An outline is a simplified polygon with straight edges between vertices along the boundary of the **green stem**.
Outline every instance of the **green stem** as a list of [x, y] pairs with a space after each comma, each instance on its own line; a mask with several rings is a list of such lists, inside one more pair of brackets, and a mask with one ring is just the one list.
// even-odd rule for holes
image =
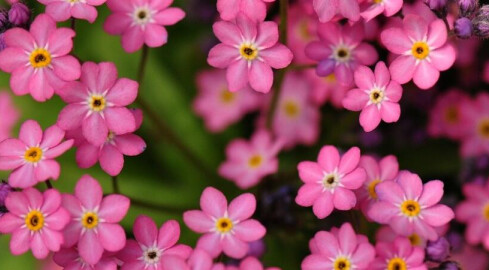
[[140, 61], [138, 73], [137, 78], [137, 80], [139, 83], [141, 85], [143, 81], [147, 62], [149, 53], [149, 47], [145, 44], [143, 47], [142, 53]]
[[118, 180], [117, 176], [113, 176], [112, 179], [112, 181], [113, 193], [118, 194], [122, 193], [120, 191], [120, 189], [118, 184]]

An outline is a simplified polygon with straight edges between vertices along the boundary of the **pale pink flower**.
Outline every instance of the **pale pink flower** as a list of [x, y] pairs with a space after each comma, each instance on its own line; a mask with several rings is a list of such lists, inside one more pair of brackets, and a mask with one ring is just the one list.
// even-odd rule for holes
[[72, 247], [73, 248], [64, 248], [54, 254], [53, 259], [57, 264], [63, 267], [62, 269], [77, 270], [117, 270], [117, 263], [116, 258], [112, 255], [114, 254], [106, 253], [103, 254], [101, 259], [95, 264], [90, 264], [83, 260], [80, 255], [76, 248]]
[[95, 265], [100, 261], [105, 250], [111, 252], [116, 252], [121, 250], [126, 245], [126, 236], [123, 228], [118, 224], [125, 216], [129, 208], [130, 202], [128, 198], [124, 196], [116, 194], [109, 195], [103, 199], [103, 191], [99, 183], [94, 179], [88, 175], [83, 175], [75, 186], [75, 195], [67, 194], [63, 194], [63, 206], [71, 213], [71, 220], [64, 231], [65, 239], [64, 247], [68, 248], [76, 246], [80, 256], [85, 262], [91, 265]]
[[322, 219], [330, 215], [334, 208], [341, 210], [349, 210], [356, 206], [357, 199], [353, 190], [360, 188], [366, 179], [366, 174], [363, 168], [358, 167], [360, 159], [360, 150], [356, 147], [351, 148], [342, 157], [334, 146], [324, 146], [321, 150], [318, 156], [318, 162], [304, 161], [298, 164], [298, 169], [300, 178], [305, 184], [299, 189], [297, 197], [295, 199], [296, 203], [304, 207], [313, 206], [313, 212], [318, 218]]
[[305, 8], [300, 5], [293, 5], [289, 8], [288, 15], [288, 41], [287, 45], [293, 53], [294, 57], [293, 62], [299, 64], [310, 64], [315, 63], [305, 55], [305, 47], [316, 38], [317, 28], [318, 23], [316, 19], [305, 12]]
[[[319, 247], [318, 246], [317, 241], [322, 241], [321, 236], [317, 238], [315, 237], [319, 235], [317, 233], [314, 237], [310, 239], [309, 244], [309, 248], [312, 254], [320, 254], [321, 252]], [[365, 243], [369, 243], [368, 237], [366, 236], [361, 234], [357, 234], [356, 237], [357, 243], [360, 244]], [[334, 237], [338, 238], [340, 229], [336, 227], [332, 227], [330, 231], [329, 231]]]
[[395, 269], [425, 270], [429, 269], [424, 263], [425, 251], [420, 247], [412, 246], [408, 238], [398, 237], [392, 243], [382, 242], [378, 242], [376, 245], [376, 250], [377, 256], [368, 269], [374, 270]]
[[441, 71], [449, 69], [454, 63], [456, 56], [455, 46], [447, 42], [447, 30], [443, 21], [439, 19], [429, 23], [422, 17], [415, 15], [406, 15], [403, 20], [403, 28], [393, 27], [385, 29], [381, 34], [381, 38], [382, 42], [390, 52], [400, 55], [391, 63], [389, 68], [393, 79], [401, 84], [405, 84], [411, 80], [421, 89], [427, 89], [432, 87], [438, 81]]
[[315, 70], [306, 70], [305, 73], [306, 77], [310, 83], [312, 88], [311, 98], [314, 103], [318, 105], [324, 105], [327, 101], [336, 108], [340, 109], [344, 109], [342, 102], [348, 91], [353, 88], [353, 80], [351, 85], [345, 86], [339, 83], [334, 73], [332, 73], [326, 76], [318, 76]]
[[263, 22], [255, 22], [243, 14], [239, 14], [235, 23], [231, 22], [223, 21], [216, 22], [213, 26], [214, 32], [218, 39], [222, 42], [211, 49], [207, 60], [210, 65], [217, 68], [227, 69], [227, 78], [229, 90], [234, 92], [245, 88], [249, 84], [255, 91], [266, 93], [270, 91], [273, 83], [273, 73], [272, 68], [279, 69], [287, 67], [292, 62], [293, 54], [285, 45], [278, 43], [279, 36], [277, 23], [271, 21]]
[[213, 266], [213, 259], [206, 251], [202, 249], [198, 248], [194, 249], [187, 262], [188, 265], [191, 270], [211, 270]]
[[93, 24], [98, 14], [95, 6], [99, 6], [105, 3], [108, 0], [42, 0], [37, 0], [42, 4], [46, 5], [46, 14], [50, 15], [54, 20], [60, 22], [68, 20], [71, 17], [86, 20]]
[[354, 111], [361, 111], [360, 116], [360, 124], [366, 132], [370, 132], [376, 128], [382, 120], [388, 123], [397, 122], [401, 113], [401, 109], [399, 104], [402, 94], [402, 87], [395, 81], [391, 80], [389, 71], [383, 61], [376, 63], [375, 69], [375, 73], [367, 67], [363, 66], [359, 66], [354, 73], [354, 78], [357, 88], [349, 91], [343, 101], [343, 105], [346, 109]]
[[0, 94], [0, 115], [2, 116], [2, 120], [0, 122], [0, 142], [10, 137], [12, 129], [18, 120], [20, 116], [19, 110], [16, 107], [12, 100], [11, 96], [6, 92], [1, 91]]
[[200, 204], [203, 211], [199, 210], [186, 211], [183, 216], [184, 222], [191, 230], [203, 234], [197, 243], [196, 248], [200, 248], [206, 251], [214, 258], [222, 252], [228, 256], [234, 258], [243, 258], [249, 250], [248, 243], [263, 238], [267, 230], [261, 223], [254, 219], [250, 219], [256, 208], [256, 201], [255, 196], [249, 193], [243, 194], [233, 199], [229, 205], [223, 193], [213, 187], [209, 187], [204, 190], [200, 199]]
[[31, 26], [29, 32], [21, 28], [13, 28], [4, 33], [4, 39], [7, 47], [0, 52], [0, 69], [8, 73], [12, 73], [10, 80], [10, 84], [11, 88], [16, 95], [25, 95], [30, 93], [36, 101], [43, 102], [51, 98], [55, 92], [62, 91], [65, 82], [77, 80], [80, 76], [80, 64], [77, 59], [69, 54], [73, 47], [73, 43], [72, 39], [75, 35], [74, 30], [67, 28], [57, 28], [55, 22], [49, 15], [41, 14], [36, 17]]
[[360, 16], [364, 18], [368, 22], [382, 13], [387, 17], [391, 17], [401, 10], [403, 4], [403, 0], [366, 0], [361, 5], [362, 12], [361, 10]]
[[251, 19], [257, 21], [264, 21], [267, 11], [267, 7], [266, 3], [270, 3], [276, 0], [217, 0], [217, 9], [219, 12], [222, 19], [226, 21], [230, 21], [236, 18], [240, 12], [241, 12], [247, 16]]
[[[394, 240], [398, 237], [398, 234], [389, 226], [381, 226], [377, 231], [375, 235], [376, 242], [386, 242], [390, 243], [395, 241]], [[420, 237], [418, 234], [414, 233], [406, 237], [409, 239], [409, 240], [412, 246], [417, 246], [422, 248], [426, 248], [425, 247], [427, 243], [427, 239]], [[441, 232], [440, 231], [439, 235], [443, 235], [445, 233]]]
[[112, 12], [104, 23], [104, 30], [111, 35], [121, 35], [122, 46], [126, 52], [132, 53], [142, 48], [143, 44], [149, 47], [159, 47], [167, 43], [168, 37], [168, 33], [164, 26], [174, 25], [185, 17], [185, 12], [179, 8], [173, 7], [169, 7], [173, 2], [173, 0], [168, 0], [164, 1], [158, 0], [127, 0], [123, 1], [117, 0], [107, 0], [107, 5]]
[[480, 270], [487, 270], [489, 263], [489, 258], [487, 255], [487, 251], [481, 249], [477, 247], [472, 246], [468, 244], [464, 244], [461, 250], [457, 250], [453, 251], [450, 255], [450, 259], [460, 264], [461, 269]]
[[324, 23], [331, 21], [336, 15], [340, 15], [345, 18], [349, 19], [351, 21], [357, 21], [360, 19], [360, 15], [359, 0], [314, 0], [313, 2], [314, 8], [321, 22]]
[[364, 38], [364, 29], [362, 23], [357, 23], [353, 25], [349, 25], [341, 26], [337, 23], [330, 22], [318, 25], [318, 35], [320, 40], [309, 43], [306, 48], [306, 55], [310, 58], [318, 62], [316, 72], [318, 76], [327, 76], [334, 73], [336, 78], [339, 83], [345, 86], [351, 85], [353, 81], [353, 73], [359, 65], [372, 65], [378, 59], [378, 55], [375, 49], [372, 45], [362, 42]]
[[69, 222], [69, 213], [61, 207], [61, 195], [56, 189], [50, 189], [42, 193], [33, 188], [28, 188], [20, 192], [10, 192], [5, 202], [7, 208], [9, 212], [0, 217], [0, 234], [12, 233], [10, 244], [10, 251], [15, 255], [19, 255], [24, 253], [31, 249], [35, 258], [39, 259], [43, 259], [47, 257], [50, 251], [59, 251], [61, 245], [64, 241], [62, 231]]
[[50, 179], [57, 180], [60, 174], [60, 165], [54, 159], [70, 149], [73, 144], [73, 140], [69, 140], [62, 142], [64, 138], [65, 132], [56, 125], [49, 127], [44, 133], [38, 123], [32, 120], [28, 120], [22, 124], [19, 134], [19, 139], [6, 139], [0, 143], [0, 170], [13, 170], [8, 179], [9, 183], [12, 187], [23, 188], [34, 186], [39, 182], [45, 181]]
[[467, 157], [474, 156], [482, 154], [489, 153], [489, 94], [481, 91], [474, 100], [465, 101], [460, 104], [461, 123], [464, 128], [460, 130], [460, 138], [462, 142], [460, 150], [462, 156]]

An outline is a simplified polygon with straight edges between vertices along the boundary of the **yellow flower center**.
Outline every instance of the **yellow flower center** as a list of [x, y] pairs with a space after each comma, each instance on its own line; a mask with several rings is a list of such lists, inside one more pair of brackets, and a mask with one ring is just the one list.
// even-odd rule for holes
[[42, 48], [38, 48], [33, 51], [30, 55], [30, 63], [32, 67], [37, 68], [43, 68], [47, 66], [51, 63], [51, 54], [46, 50]]
[[414, 217], [418, 216], [421, 210], [420, 206], [418, 202], [413, 200], [405, 200], [401, 205], [401, 211], [405, 216], [410, 217]]
[[376, 193], [375, 188], [381, 181], [378, 179], [376, 179], [369, 183], [368, 187], [368, 191], [370, 198], [375, 199], [379, 198], [378, 197]]
[[300, 111], [300, 108], [296, 101], [289, 100], [289, 101], [284, 102], [283, 106], [283, 110], [284, 110], [286, 116], [290, 118], [295, 118], [299, 115]]
[[369, 96], [370, 96], [370, 100], [373, 104], [377, 104], [382, 102], [384, 98], [384, 92], [382, 90], [378, 89], [373, 89], [372, 91], [371, 89]]
[[99, 223], [99, 219], [97, 214], [93, 212], [86, 212], [83, 216], [81, 220], [82, 226], [87, 229], [91, 229], [95, 228], [98, 224]]
[[422, 60], [426, 58], [429, 55], [430, 49], [427, 43], [425, 42], [415, 42], [412, 47], [412, 55], [417, 59]]
[[40, 211], [36, 210], [33, 210], [29, 212], [25, 218], [25, 223], [28, 229], [32, 231], [36, 232], [42, 229], [44, 225], [44, 216]]
[[351, 268], [351, 264], [350, 260], [344, 257], [340, 257], [336, 259], [334, 263], [334, 270], [348, 270]]
[[376, 4], [379, 4], [383, 2], [383, 0], [374, 0], [372, 1]]
[[407, 270], [407, 266], [405, 261], [402, 259], [398, 257], [393, 257], [395, 258], [390, 259], [387, 266], [387, 270]]
[[451, 106], [447, 108], [445, 112], [445, 119], [448, 123], [453, 124], [457, 123], [459, 118], [458, 110], [453, 106]]
[[408, 238], [413, 246], [421, 246], [422, 242], [422, 240], [420, 236], [418, 234], [414, 233], [415, 234], [410, 235]]
[[27, 149], [25, 153], [24, 158], [25, 160], [31, 163], [35, 163], [39, 161], [42, 157], [43, 156], [43, 152], [41, 148], [37, 147], [32, 147], [28, 149]]
[[68, 0], [68, 2], [73, 3], [77, 3], [81, 0]]
[[240, 49], [240, 53], [243, 58], [249, 61], [251, 61], [257, 58], [258, 54], [258, 49], [253, 44], [245, 43], [241, 45]]
[[487, 118], [482, 120], [481, 120], [478, 125], [478, 131], [481, 136], [486, 139], [488, 139], [489, 137], [489, 118]]
[[484, 206], [483, 211], [483, 215], [488, 222], [489, 222], [489, 203], [488, 203]]
[[260, 155], [256, 154], [251, 157], [248, 162], [249, 167], [254, 168], [255, 168], [259, 167], [262, 163], [263, 161], [263, 157]]
[[222, 217], [216, 221], [216, 227], [217, 231], [221, 233], [226, 233], [233, 229], [233, 224], [231, 220], [230, 219], [226, 217]]
[[89, 106], [92, 111], [98, 112], [104, 110], [106, 106], [106, 102], [105, 98], [101, 95], [92, 95], [89, 99]]
[[303, 20], [298, 24], [297, 31], [300, 37], [304, 40], [308, 41], [312, 40], [313, 36], [310, 30], [309, 31], [309, 26], [307, 20]]
[[327, 83], [332, 83], [336, 82], [336, 78], [334, 74], [335, 73], [331, 73], [331, 74], [325, 77], [324, 78]]
[[220, 99], [224, 104], [228, 104], [233, 102], [235, 99], [236, 95], [232, 92], [226, 89], [225, 89], [221, 91], [220, 95]]

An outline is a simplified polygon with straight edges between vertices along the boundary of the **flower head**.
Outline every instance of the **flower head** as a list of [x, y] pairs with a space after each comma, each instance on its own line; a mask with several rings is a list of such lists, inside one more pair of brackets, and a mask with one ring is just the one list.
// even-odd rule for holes
[[251, 19], [257, 21], [264, 21], [267, 13], [267, 9], [266, 2], [273, 2], [276, 0], [231, 0], [233, 1], [225, 0], [217, 0], [217, 9], [219, 12], [222, 19], [226, 21], [231, 21], [237, 17], [239, 13], [243, 13]]
[[369, 269], [376, 270], [398, 270], [411, 269], [428, 270], [427, 266], [423, 263], [425, 254], [422, 248], [413, 246], [407, 238], [401, 237], [397, 237], [392, 243], [382, 242], [378, 242], [376, 245], [376, 249], [377, 257]]

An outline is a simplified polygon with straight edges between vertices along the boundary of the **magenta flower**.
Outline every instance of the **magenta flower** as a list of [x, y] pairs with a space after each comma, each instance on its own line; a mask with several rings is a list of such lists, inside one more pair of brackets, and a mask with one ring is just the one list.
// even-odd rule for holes
[[72, 38], [75, 36], [75, 32], [68, 28], [56, 28], [56, 23], [51, 17], [45, 14], [41, 14], [33, 21], [29, 32], [21, 28], [13, 28], [4, 33], [4, 37], [7, 48], [0, 52], [0, 69], [5, 72], [12, 73], [10, 80], [10, 85], [13, 91], [17, 95], [24, 95], [30, 93], [35, 100], [41, 102], [51, 98], [55, 92], [61, 91], [66, 82], [77, 80], [80, 76], [80, 64], [76, 58], [68, 54], [72, 50], [73, 44]]
[[463, 157], [477, 156], [482, 154], [489, 153], [489, 93], [481, 92], [476, 96], [475, 100], [460, 100], [460, 121], [462, 129], [459, 130], [462, 143], [460, 151]]
[[20, 116], [19, 110], [15, 106], [12, 101], [11, 96], [6, 92], [0, 92], [0, 115], [2, 116], [2, 120], [0, 122], [0, 142], [10, 137], [13, 126], [16, 124]]
[[144, 269], [153, 270], [161, 269], [166, 263], [165, 257], [178, 256], [185, 260], [190, 256], [192, 249], [185, 245], [176, 244], [180, 236], [180, 227], [177, 221], [173, 220], [168, 221], [163, 224], [159, 231], [155, 223], [151, 218], [144, 216], [139, 216], [135, 221], [133, 230], [136, 240], [128, 240], [124, 249], [119, 252], [118, 257], [123, 263], [122, 270]]
[[28, 188], [20, 192], [10, 192], [5, 203], [9, 212], [0, 217], [0, 233], [6, 234], [11, 232], [10, 249], [13, 255], [19, 255], [24, 253], [31, 249], [35, 258], [39, 259], [43, 259], [47, 257], [50, 251], [59, 251], [61, 245], [64, 241], [62, 231], [69, 222], [69, 213], [61, 207], [61, 195], [57, 190], [51, 189], [41, 193], [37, 190], [33, 188]]
[[249, 142], [243, 139], [236, 139], [229, 143], [226, 149], [227, 160], [221, 164], [218, 170], [220, 175], [225, 178], [234, 181], [239, 188], [243, 189], [247, 189], [257, 184], [266, 176], [277, 172], [279, 163], [277, 156], [283, 144], [281, 140], [274, 141], [270, 133], [264, 130], [258, 130], [251, 138]]
[[85, 62], [82, 67], [82, 71], [81, 82], [71, 82], [66, 85], [60, 96], [68, 105], [61, 111], [58, 117], [58, 125], [65, 130], [72, 130], [81, 127], [83, 134], [87, 141], [94, 145], [99, 146], [105, 143], [109, 135], [109, 130], [118, 135], [133, 132], [136, 128], [136, 123], [133, 115], [130, 110], [124, 107], [130, 104], [136, 99], [138, 91], [138, 83], [132, 80], [124, 78], [119, 79], [115, 65], [113, 63], [105, 62], [98, 64], [91, 62]]
[[465, 239], [470, 244], [475, 245], [482, 243], [486, 250], [489, 250], [489, 181], [483, 187], [477, 184], [470, 183], [463, 185], [462, 191], [466, 198], [466, 200], [458, 204], [455, 210], [456, 215], [456, 219], [460, 222], [467, 224], [467, 227], [465, 233]]
[[169, 7], [174, 0], [160, 1], [162, 0], [145, 0], [131, 1], [107, 0], [107, 5], [113, 13], [108, 17], [104, 24], [104, 30], [111, 35], [122, 35], [122, 46], [126, 52], [132, 53], [142, 48], [143, 44], [152, 47], [159, 47], [167, 43], [168, 37], [168, 33], [164, 26], [174, 25], [185, 17], [185, 12], [179, 8]]
[[46, 5], [46, 14], [50, 15], [54, 20], [60, 22], [68, 20], [71, 17], [86, 20], [93, 23], [97, 17], [97, 11], [95, 7], [103, 4], [108, 0], [43, 0], [37, 0], [42, 4]]
[[429, 269], [424, 263], [425, 253], [422, 248], [412, 246], [408, 238], [398, 237], [392, 243], [382, 242], [378, 242], [376, 245], [376, 250], [377, 256], [368, 269], [374, 270], [395, 269], [425, 270]]
[[[473, 105], [468, 95], [460, 90], [452, 89], [447, 92], [437, 97], [436, 101], [429, 114], [428, 133], [432, 136], [437, 137], [444, 136], [456, 140], [462, 138], [469, 128], [468, 124], [473, 121], [464, 121], [463, 116], [464, 112], [461, 111], [465, 108], [472, 110]], [[465, 120], [471, 120], [473, 115], [470, 115], [470, 118]]]
[[[79, 253], [76, 248], [72, 247], [73, 248], [64, 248], [54, 254], [53, 259], [57, 265], [61, 266], [65, 269], [74, 270], [117, 270], [117, 262], [114, 256], [108, 253], [104, 253], [101, 259], [95, 264], [90, 264], [86, 262], [81, 258]], [[54, 270], [52, 269], [45, 269], [48, 270]]]
[[85, 262], [91, 265], [95, 265], [100, 261], [105, 250], [111, 252], [116, 252], [121, 250], [126, 245], [126, 236], [123, 228], [118, 224], [125, 216], [129, 208], [130, 203], [129, 199], [121, 195], [110, 195], [104, 198], [102, 189], [99, 183], [94, 179], [88, 175], [83, 175], [75, 186], [75, 195], [67, 194], [63, 194], [63, 206], [71, 213], [71, 220], [64, 232], [65, 240], [63, 247], [69, 248], [76, 245], [80, 256]]
[[217, 0], [217, 9], [219, 12], [222, 19], [226, 21], [231, 21], [237, 17], [241, 11], [244, 15], [255, 21], [264, 21], [266, 16], [267, 10], [266, 3], [274, 2], [276, 0]]
[[415, 15], [406, 15], [403, 20], [403, 28], [395, 27], [388, 28], [381, 33], [381, 38], [382, 42], [390, 52], [400, 55], [391, 63], [389, 68], [393, 80], [398, 82], [404, 84], [411, 80], [421, 89], [427, 89], [432, 87], [439, 79], [440, 72], [449, 69], [454, 63], [456, 56], [456, 52], [454, 46], [447, 42], [447, 29], [441, 18], [429, 23], [422, 17]]
[[361, 111], [360, 118], [360, 124], [366, 132], [370, 132], [376, 128], [382, 120], [388, 123], [392, 123], [398, 121], [401, 111], [400, 107], [398, 103], [402, 95], [402, 88], [398, 82], [390, 80], [390, 74], [384, 62], [378, 62], [375, 67], [375, 75], [369, 67], [362, 66], [358, 67], [354, 73], [354, 79], [358, 88], [348, 91], [343, 101], [343, 105], [346, 109], [354, 111]]
[[[398, 237], [399, 237], [397, 233], [389, 226], [384, 225], [378, 229], [375, 235], [375, 238], [376, 242], [390, 242], [388, 243], [394, 242], [394, 240]], [[427, 243], [427, 239], [420, 237], [418, 234], [414, 233], [406, 238], [410, 239], [409, 240], [412, 246], [417, 246], [423, 248], [425, 248]], [[442, 235], [446, 233], [445, 227], [447, 230], [449, 226], [444, 226], [442, 227], [436, 228], [439, 233], [439, 235]]]
[[375, 256], [375, 251], [373, 246], [368, 242], [359, 241], [350, 223], [344, 223], [340, 228], [337, 234], [324, 231], [317, 232], [314, 238], [317, 250], [317, 252], [310, 255], [305, 258], [302, 263], [301, 268], [303, 270], [332, 269], [351, 269], [366, 270], [374, 258]]
[[387, 17], [391, 17], [401, 10], [403, 4], [403, 0], [369, 0], [362, 3], [362, 10], [360, 16], [364, 18], [366, 22], [368, 22], [382, 13]]
[[357, 23], [352, 26], [349, 25], [341, 26], [337, 23], [330, 22], [318, 25], [318, 31], [319, 41], [314, 41], [308, 44], [305, 51], [307, 56], [312, 59], [319, 62], [316, 70], [317, 76], [327, 76], [333, 73], [340, 84], [346, 86], [352, 85], [353, 80], [353, 73], [359, 65], [371, 65], [376, 62], [378, 55], [374, 47], [362, 41], [364, 37], [364, 29], [363, 24]]
[[256, 201], [255, 196], [249, 193], [243, 194], [237, 197], [228, 205], [226, 198], [223, 193], [213, 187], [209, 187], [204, 190], [200, 199], [200, 203], [202, 210], [196, 210], [186, 211], [183, 216], [184, 222], [193, 231], [204, 234], [198, 241], [196, 248], [200, 248], [206, 251], [214, 258], [218, 256], [222, 251], [228, 256], [234, 258], [242, 258], [247, 254], [249, 247], [248, 243], [255, 241], [264, 237], [266, 230], [262, 224], [256, 220], [250, 218], [256, 210]]
[[291, 63], [293, 56], [292, 52], [282, 44], [278, 43], [279, 34], [277, 24], [270, 21], [256, 23], [243, 14], [239, 14], [235, 23], [224, 21], [216, 22], [213, 26], [214, 32], [218, 39], [222, 42], [211, 49], [207, 60], [211, 66], [222, 69], [227, 68], [227, 78], [229, 90], [234, 92], [244, 88], [249, 84], [255, 91], [266, 93], [270, 91], [273, 81], [273, 73], [272, 68], [279, 69], [287, 67]]
[[73, 140], [69, 140], [62, 142], [65, 132], [56, 125], [49, 127], [44, 133], [38, 123], [32, 120], [28, 120], [22, 124], [19, 134], [19, 139], [6, 139], [0, 143], [0, 170], [13, 170], [8, 179], [9, 183], [12, 187], [25, 188], [33, 186], [40, 182], [51, 179], [55, 180], [58, 179], [60, 172], [60, 165], [54, 159], [70, 149], [73, 144]]
[[322, 219], [330, 215], [334, 208], [341, 210], [349, 210], [356, 206], [357, 199], [353, 190], [360, 188], [366, 179], [366, 174], [363, 168], [358, 167], [360, 159], [360, 150], [356, 147], [351, 147], [341, 158], [337, 149], [333, 146], [323, 146], [318, 157], [318, 162], [304, 161], [299, 163], [298, 168], [300, 178], [305, 184], [299, 189], [297, 197], [295, 199], [296, 203], [305, 207], [313, 206], [313, 212], [318, 218]]
[[325, 23], [331, 21], [337, 14], [352, 21], [358, 21], [360, 17], [360, 10], [358, 0], [313, 0], [314, 9], [319, 17], [320, 22]]
[[432, 241], [438, 239], [438, 234], [435, 228], [445, 225], [453, 219], [454, 215], [453, 211], [447, 206], [438, 203], [443, 195], [443, 182], [436, 180], [430, 181], [424, 185], [418, 175], [406, 171], [400, 172], [396, 181], [385, 181], [377, 185], [375, 189], [379, 200], [372, 205], [368, 214], [369, 218], [379, 223], [390, 225], [395, 232], [402, 236], [409, 236], [415, 233], [421, 237]]
[[212, 70], [200, 72], [197, 76], [197, 83], [199, 94], [195, 99], [193, 104], [193, 108], [196, 113], [203, 118], [206, 128], [212, 132], [220, 132], [227, 128], [229, 125], [239, 121], [244, 115], [259, 108], [262, 102], [258, 94], [248, 87], [237, 92], [232, 92], [228, 90], [226, 78], [226, 74], [224, 70]]

